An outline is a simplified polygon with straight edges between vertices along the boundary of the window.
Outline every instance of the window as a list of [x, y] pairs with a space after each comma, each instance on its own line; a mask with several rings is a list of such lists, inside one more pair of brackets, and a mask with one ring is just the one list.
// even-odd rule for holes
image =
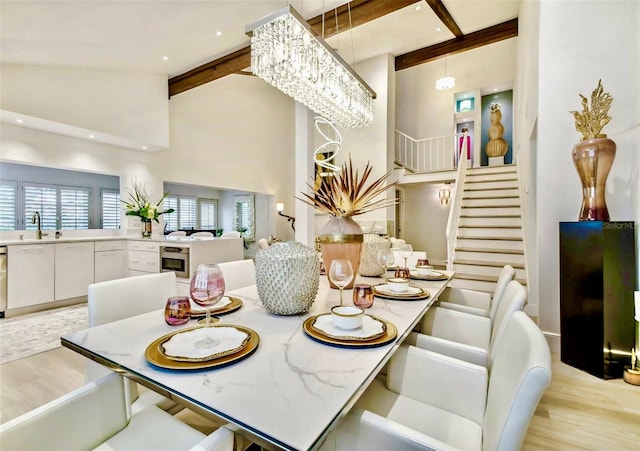
[[217, 200], [211, 199], [204, 199], [187, 196], [169, 196], [165, 198], [163, 206], [165, 210], [171, 208], [175, 209], [175, 213], [166, 214], [164, 218], [167, 231], [186, 230], [215, 230], [217, 223]]
[[61, 188], [59, 192], [60, 201], [59, 203], [61, 221], [60, 226], [63, 229], [89, 229], [89, 203], [90, 193], [88, 189]]
[[121, 214], [120, 210], [121, 206], [120, 199], [120, 192], [113, 190], [101, 190], [101, 207], [102, 229], [120, 229], [120, 220]]
[[35, 219], [35, 211], [39, 213], [40, 217], [41, 229], [45, 230], [64, 229], [89, 229], [89, 215], [90, 193], [89, 188], [75, 187], [58, 187], [50, 185], [32, 184], [24, 184], [24, 212], [26, 230], [37, 230], [37, 223]]
[[234, 195], [235, 202], [234, 215], [234, 226], [235, 230], [240, 231], [243, 237], [250, 242], [255, 241], [255, 210], [254, 195]]
[[17, 183], [12, 181], [0, 181], [0, 230], [17, 230]]

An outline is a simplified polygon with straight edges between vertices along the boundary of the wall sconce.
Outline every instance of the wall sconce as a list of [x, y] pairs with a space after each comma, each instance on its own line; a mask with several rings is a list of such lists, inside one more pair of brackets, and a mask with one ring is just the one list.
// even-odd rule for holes
[[439, 190], [438, 195], [441, 205], [445, 206], [448, 205], [450, 198], [451, 193], [449, 188], [443, 188]]
[[295, 231], [295, 225], [294, 227], [295, 221], [295, 217], [290, 216], [285, 214], [283, 214], [284, 207], [284, 203], [282, 202], [277, 202], [276, 205], [277, 210], [279, 215], [284, 217], [287, 218], [288, 222], [291, 222], [291, 226], [294, 231]]

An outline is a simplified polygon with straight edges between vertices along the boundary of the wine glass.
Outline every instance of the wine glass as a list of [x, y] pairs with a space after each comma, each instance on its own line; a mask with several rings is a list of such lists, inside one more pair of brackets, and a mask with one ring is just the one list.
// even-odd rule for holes
[[405, 260], [404, 268], [408, 268], [407, 263], [407, 259], [412, 256], [413, 252], [412, 245], [410, 244], [403, 244], [399, 249], [399, 256]]
[[387, 282], [387, 272], [390, 267], [395, 263], [395, 255], [392, 249], [387, 248], [385, 249], [379, 249], [377, 256], [377, 261], [380, 265], [384, 267], [385, 271], [384, 275], [385, 283]]
[[340, 305], [343, 305], [343, 290], [352, 280], [354, 276], [354, 271], [351, 262], [347, 259], [336, 259], [331, 262], [329, 273], [329, 278], [334, 285], [338, 286], [340, 293]]
[[[211, 307], [217, 303], [222, 297], [225, 291], [225, 283], [222, 271], [216, 264], [200, 264], [192, 277], [190, 285], [190, 295], [194, 302], [205, 308], [206, 314], [205, 327], [210, 325], [210, 313]], [[217, 345], [219, 341], [208, 337], [195, 343], [196, 347], [201, 348], [208, 348]]]

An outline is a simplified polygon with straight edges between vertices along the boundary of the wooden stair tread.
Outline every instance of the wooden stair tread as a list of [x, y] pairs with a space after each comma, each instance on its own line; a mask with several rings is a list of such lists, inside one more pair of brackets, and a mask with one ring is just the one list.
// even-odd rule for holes
[[[462, 208], [520, 208], [520, 203], [519, 203], [508, 204], [510, 203], [498, 204], [491, 204], [471, 205], [463, 205]], [[503, 198], [485, 198], [477, 199], [472, 198], [472, 200], [476, 200], [505, 199]], [[465, 200], [471, 200], [469, 199], [462, 199]]]
[[485, 180], [471, 180], [465, 179], [465, 184], [467, 183], [471, 184], [482, 183], [488, 183], [509, 182], [517, 182], [517, 178], [503, 178], [505, 179]]
[[459, 247], [456, 246], [455, 251], [470, 252], [493, 253], [506, 254], [523, 255], [525, 251], [521, 250], [513, 249], [489, 248], [481, 248]]
[[[499, 267], [501, 268], [505, 266], [505, 262], [500, 262], [484, 261], [474, 260], [456, 259], [452, 264], [475, 266], [495, 267]], [[524, 263], [507, 263], [515, 269], [525, 269]]]
[[522, 236], [514, 237], [507, 237], [502, 235], [490, 236], [472, 236], [474, 237], [461, 236], [459, 235], [455, 238], [465, 240], [481, 240], [504, 241], [523, 241]]
[[[484, 282], [488, 282], [497, 283], [498, 279], [498, 276], [490, 276], [473, 274], [457, 273], [457, 271], [453, 278], [453, 279], [468, 280], [475, 280]], [[514, 278], [523, 285], [527, 286], [526, 280], [521, 278]]]
[[475, 228], [506, 229], [520, 229], [523, 227], [516, 225], [459, 225], [458, 229], [471, 228]]
[[477, 187], [466, 188], [466, 184], [465, 182], [465, 187], [463, 191], [475, 191], [473, 192], [482, 191], [486, 191], [507, 190], [511, 190], [519, 188], [516, 186], [496, 187], [487, 188]]
[[489, 216], [478, 215], [460, 214], [459, 218], [477, 218], [475, 219], [482, 218], [488, 219], [501, 218], [520, 218], [521, 216], [522, 215], [504, 214], [497, 214]]

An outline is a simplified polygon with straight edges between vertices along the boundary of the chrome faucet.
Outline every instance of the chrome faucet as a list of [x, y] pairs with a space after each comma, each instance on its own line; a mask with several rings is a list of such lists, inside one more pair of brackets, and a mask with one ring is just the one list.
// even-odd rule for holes
[[37, 220], [37, 224], [36, 239], [41, 240], [43, 235], [42, 233], [41, 226], [41, 219], [39, 211], [35, 211], [32, 217], [31, 223], [35, 225]]

